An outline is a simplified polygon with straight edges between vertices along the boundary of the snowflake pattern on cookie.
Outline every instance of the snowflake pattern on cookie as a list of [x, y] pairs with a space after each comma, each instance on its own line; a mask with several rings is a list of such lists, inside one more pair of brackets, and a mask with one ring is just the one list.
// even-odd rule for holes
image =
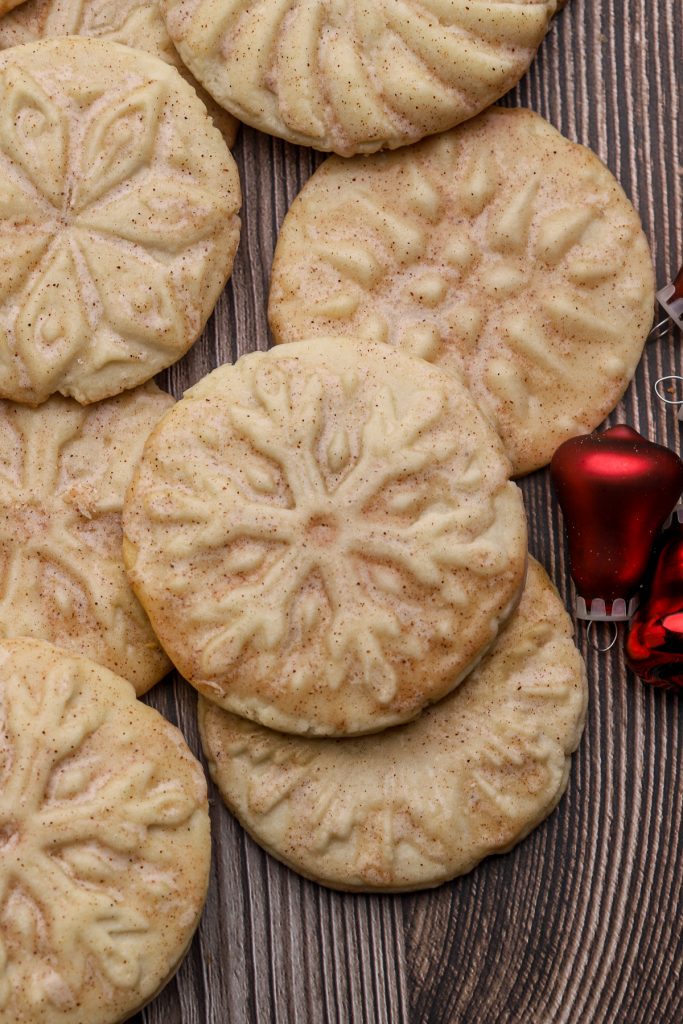
[[565, 789], [570, 757], [582, 731], [586, 702], [586, 680], [581, 657], [571, 641], [571, 623], [542, 569], [532, 562], [523, 600], [491, 651], [458, 690], [405, 726], [363, 739], [317, 740], [285, 736], [232, 715], [201, 699], [200, 730], [213, 777], [225, 801], [259, 843], [296, 870], [333, 887], [392, 891], [436, 885], [470, 869], [485, 856], [508, 849], [551, 811]]
[[149, 999], [178, 963], [197, 922], [205, 894], [209, 863], [209, 834], [204, 775], [175, 729], [155, 712], [136, 701], [132, 689], [121, 679], [85, 660], [72, 658], [48, 644], [22, 640], [0, 644], [0, 1015], [11, 1010], [18, 1022], [43, 1019], [46, 1010], [65, 1024], [106, 1024], [123, 1019]]
[[140, 695], [167, 672], [170, 665], [158, 645], [147, 618], [131, 590], [124, 569], [121, 552], [121, 515], [124, 495], [147, 434], [173, 403], [171, 398], [151, 384], [122, 396], [84, 409], [74, 401], [55, 396], [37, 410], [0, 400], [0, 637], [30, 636], [49, 641], [69, 650], [89, 657], [132, 681]]
[[460, 123], [487, 107], [516, 84], [528, 68], [561, 2], [557, 0], [377, 0], [220, 0], [161, 0], [170, 34], [186, 65], [224, 107], [250, 125], [293, 142], [347, 155], [405, 145]]
[[239, 187], [232, 157], [175, 71], [153, 58], [105, 43], [78, 38], [40, 43], [0, 54], [0, 395], [36, 405], [57, 390], [89, 403], [141, 382], [180, 357], [199, 334], [230, 271], [238, 236]]
[[347, 161], [331, 158], [316, 172], [295, 201], [283, 225], [274, 259], [269, 316], [277, 342], [313, 335], [352, 334], [387, 342], [434, 362], [464, 380], [501, 435], [518, 474], [543, 466], [563, 439], [594, 428], [615, 405], [635, 370], [652, 318], [654, 283], [651, 256], [637, 215], [613, 176], [591, 152], [562, 138], [548, 123], [530, 111], [495, 109], [452, 132], [407, 151]]
[[[309, 717], [321, 731], [336, 730], [324, 707], [343, 722], [349, 704], [349, 731], [361, 731], [415, 714], [426, 698], [422, 686], [433, 692], [457, 679], [477, 651], [474, 635], [516, 595], [523, 566], [523, 527], [518, 492], [505, 482], [506, 467], [497, 450], [484, 451], [484, 437], [494, 438], [463, 393], [452, 397], [448, 379], [409, 359], [395, 368], [414, 379], [402, 387], [377, 368], [397, 358], [391, 349], [367, 347], [354, 369], [354, 347], [343, 348], [342, 368], [314, 364], [299, 347], [249, 358], [193, 389], [166, 437], [153, 439], [139, 472], [126, 513], [126, 536], [141, 554], [130, 567], [134, 585], [170, 653], [190, 679], [218, 700], [251, 716], [285, 715], [279, 721], [300, 732]], [[159, 610], [164, 591], [160, 572], [178, 603], [178, 636]], [[481, 591], [482, 619], [473, 632], [467, 605]], [[453, 429], [457, 404], [468, 428]], [[504, 507], [510, 516], [509, 537], [501, 526]], [[356, 703], [367, 708], [368, 722], [364, 728]], [[485, 644], [493, 637], [494, 625], [484, 627]], [[317, 715], [312, 694], [323, 691]], [[185, 433], [196, 416], [192, 442]], [[258, 680], [249, 697], [248, 675]], [[434, 679], [422, 678], [432, 665]]]

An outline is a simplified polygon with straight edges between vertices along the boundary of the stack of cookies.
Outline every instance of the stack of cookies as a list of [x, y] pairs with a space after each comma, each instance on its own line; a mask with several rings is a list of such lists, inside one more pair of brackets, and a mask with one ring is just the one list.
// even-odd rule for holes
[[[638, 216], [601, 161], [529, 111], [486, 109], [525, 73], [560, 0], [485, 4], [478, 0], [333, 0], [115, 0], [0, 0], [0, 573], [0, 773], [0, 1023], [112, 1024], [125, 1019], [156, 993], [179, 964], [199, 918], [207, 888], [210, 848], [205, 777], [177, 730], [137, 699], [174, 665], [200, 693], [199, 723], [211, 774], [227, 804], [261, 845], [305, 876], [342, 890], [402, 891], [436, 885], [511, 847], [549, 814], [563, 793], [585, 715], [586, 681], [567, 614], [541, 566], [527, 558], [527, 526], [517, 476], [545, 465], [561, 440], [596, 426], [620, 399], [640, 356], [654, 305], [652, 266]], [[276, 252], [269, 311], [276, 347], [214, 370], [176, 403], [149, 381], [197, 340], [232, 270], [239, 234], [240, 183], [231, 153], [237, 119], [297, 143], [335, 152], [306, 185], [285, 220]]]
[[216, 370], [188, 392], [151, 432], [124, 507], [124, 555], [130, 579], [165, 649], [186, 679], [199, 690], [203, 742], [214, 779], [228, 805], [263, 846], [307, 876], [339, 888], [395, 891], [434, 885], [470, 869], [483, 855], [509, 848], [552, 809], [566, 786], [569, 759], [582, 729], [585, 701], [584, 671], [566, 614], [541, 568], [534, 565], [525, 588], [527, 541], [523, 503], [499, 439], [464, 386], [435, 366], [383, 344], [351, 338], [322, 338], [279, 347]]

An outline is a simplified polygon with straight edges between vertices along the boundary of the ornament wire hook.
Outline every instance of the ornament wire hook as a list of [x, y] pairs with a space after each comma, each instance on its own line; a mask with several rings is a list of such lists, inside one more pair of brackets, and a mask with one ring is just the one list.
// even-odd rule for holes
[[659, 340], [667, 335], [671, 326], [671, 320], [667, 315], [653, 327], [648, 335], [647, 340], [649, 342]]
[[615, 622], [608, 623], [606, 621], [603, 625], [610, 625], [613, 631], [613, 635], [610, 643], [606, 646], [600, 646], [592, 632], [596, 620], [591, 620], [588, 625], [586, 633], [586, 639], [592, 648], [599, 653], [606, 653], [614, 647], [618, 637], [618, 628]]
[[663, 403], [675, 406], [683, 405], [683, 398], [672, 399], [663, 394], [660, 388], [665, 382], [674, 381], [683, 382], [683, 377], [679, 375], [668, 375], [660, 378], [655, 382], [654, 387], [655, 394]]

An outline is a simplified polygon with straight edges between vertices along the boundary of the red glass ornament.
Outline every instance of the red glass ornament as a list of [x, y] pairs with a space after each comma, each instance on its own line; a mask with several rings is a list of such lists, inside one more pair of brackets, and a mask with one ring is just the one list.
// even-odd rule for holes
[[683, 527], [675, 518], [674, 525], [667, 532], [658, 552], [645, 599], [633, 619], [627, 636], [626, 653], [628, 664], [643, 680], [654, 685], [668, 688], [683, 687]]
[[609, 616], [615, 601], [628, 599], [635, 591], [645, 572], [656, 535], [675, 505], [683, 489], [683, 461], [672, 451], [647, 440], [629, 426], [620, 425], [604, 431], [570, 439], [557, 449], [551, 463], [551, 475], [564, 518], [568, 536], [571, 573], [579, 595], [586, 603], [589, 618], [591, 602], [603, 599]]
[[683, 299], [683, 266], [679, 271], [673, 283], [673, 290], [671, 298], [675, 300]]
[[657, 298], [660, 304], [671, 318], [679, 327], [683, 328], [683, 266], [679, 271], [673, 282], [660, 290], [657, 294]]

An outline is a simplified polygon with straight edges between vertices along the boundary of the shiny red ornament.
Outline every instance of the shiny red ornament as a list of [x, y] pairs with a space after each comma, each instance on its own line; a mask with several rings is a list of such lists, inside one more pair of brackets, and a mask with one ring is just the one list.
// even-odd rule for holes
[[657, 298], [660, 304], [675, 323], [683, 330], [683, 266], [679, 271], [673, 282], [660, 290], [657, 294]]
[[674, 518], [674, 525], [667, 531], [656, 557], [655, 564], [644, 600], [633, 619], [627, 636], [626, 651], [628, 664], [641, 679], [656, 686], [671, 688], [683, 687], [683, 526]]
[[628, 618], [624, 603], [633, 595], [645, 573], [656, 535], [674, 507], [683, 489], [683, 462], [673, 451], [647, 440], [629, 426], [620, 425], [601, 432], [572, 438], [558, 448], [551, 462], [551, 475], [564, 518], [568, 536], [571, 574], [578, 592], [577, 615], [584, 618], [601, 617]]

